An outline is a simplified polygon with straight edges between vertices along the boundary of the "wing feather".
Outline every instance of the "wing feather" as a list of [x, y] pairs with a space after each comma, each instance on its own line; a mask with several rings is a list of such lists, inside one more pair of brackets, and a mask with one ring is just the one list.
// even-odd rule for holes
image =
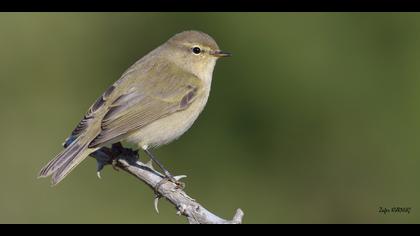
[[120, 141], [124, 136], [145, 126], [163, 117], [187, 108], [199, 94], [202, 88], [202, 83], [200, 79], [193, 74], [184, 72], [173, 65], [167, 65], [154, 73], [150, 70], [146, 78], [139, 78], [137, 83], [130, 83], [131, 87], [129, 92], [118, 97], [110, 105], [108, 111], [104, 114], [101, 125], [101, 131], [97, 137], [90, 143], [89, 147], [97, 147], [112, 142]]

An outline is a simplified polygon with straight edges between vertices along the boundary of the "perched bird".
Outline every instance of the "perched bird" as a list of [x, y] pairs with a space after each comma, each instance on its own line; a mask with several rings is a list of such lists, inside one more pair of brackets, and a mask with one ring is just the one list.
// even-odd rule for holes
[[65, 149], [61, 152], [40, 171], [39, 177], [47, 177], [52, 175], [52, 185], [56, 185], [61, 181], [80, 163], [88, 156], [98, 150], [116, 143], [128, 144], [138, 150], [142, 150], [163, 169], [167, 177], [174, 179], [154, 157], [150, 150], [161, 145], [166, 144], [176, 139], [189, 129], [205, 106], [209, 96], [213, 72], [217, 58], [229, 56], [230, 54], [220, 50], [214, 39], [205, 33], [197, 31], [184, 31], [174, 36], [157, 48], [150, 52], [125, 71], [122, 76], [99, 97], [73, 131], [65, 143]]

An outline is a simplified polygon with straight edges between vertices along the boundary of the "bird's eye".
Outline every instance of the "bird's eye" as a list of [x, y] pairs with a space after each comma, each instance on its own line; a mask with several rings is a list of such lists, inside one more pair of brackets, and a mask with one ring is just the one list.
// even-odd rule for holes
[[201, 53], [201, 49], [199, 47], [195, 47], [193, 48], [192, 49], [193, 53], [197, 55]]

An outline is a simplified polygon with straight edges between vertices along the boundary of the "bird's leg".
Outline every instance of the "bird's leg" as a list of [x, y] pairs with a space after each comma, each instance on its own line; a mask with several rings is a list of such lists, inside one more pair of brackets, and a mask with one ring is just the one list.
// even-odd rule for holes
[[164, 168], [164, 167], [156, 158], [148, 149], [144, 149], [144, 151], [149, 157], [153, 162], [155, 162], [164, 173], [165, 177], [163, 180], [159, 182], [155, 188], [155, 191], [158, 192], [157, 190], [161, 187], [160, 186], [168, 181], [170, 181], [176, 184], [178, 187], [183, 188], [185, 187], [185, 184], [181, 182], [180, 182], [168, 171]]
[[171, 173], [165, 169], [163, 165], [159, 162], [149, 150], [146, 149], [144, 150], [145, 152], [153, 162], [155, 162], [164, 173], [166, 178], [167, 177], [170, 180], [174, 182], [176, 182], [176, 181]]

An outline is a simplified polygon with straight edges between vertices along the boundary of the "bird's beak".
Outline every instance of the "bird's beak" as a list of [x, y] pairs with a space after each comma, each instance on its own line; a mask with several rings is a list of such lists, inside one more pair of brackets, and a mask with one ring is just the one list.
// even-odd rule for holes
[[217, 51], [214, 51], [210, 54], [216, 57], [228, 57], [232, 56], [232, 54], [228, 52], [226, 52], [219, 50], [215, 50]]

